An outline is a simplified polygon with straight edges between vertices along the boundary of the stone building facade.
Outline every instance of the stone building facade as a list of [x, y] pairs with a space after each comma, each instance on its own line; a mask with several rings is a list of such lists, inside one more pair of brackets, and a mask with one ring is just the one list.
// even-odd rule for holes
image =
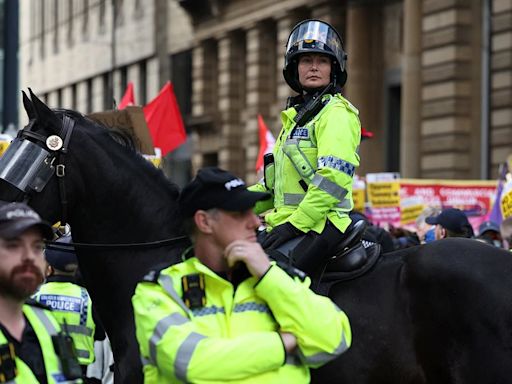
[[231, 170], [252, 182], [256, 180], [255, 165], [258, 149], [257, 115], [261, 114], [275, 136], [280, 131], [279, 114], [291, 92], [281, 76], [285, 45], [291, 27], [304, 18], [319, 18], [332, 24], [342, 34], [348, 56], [348, 81], [344, 91], [346, 97], [359, 108], [362, 125], [376, 135], [361, 144], [361, 166], [358, 173], [396, 171], [404, 177], [474, 179], [495, 177], [498, 165], [512, 152], [512, 0], [147, 0], [102, 1], [98, 0], [48, 0], [37, 2], [21, 0], [21, 87], [30, 86], [52, 105], [75, 108], [85, 113], [110, 108], [109, 86], [113, 82], [114, 96], [118, 101], [128, 80], [135, 83], [136, 99], [141, 105], [154, 96], [167, 79], [173, 81], [189, 133], [189, 143], [171, 156], [190, 160], [193, 169], [208, 165], [217, 165]]

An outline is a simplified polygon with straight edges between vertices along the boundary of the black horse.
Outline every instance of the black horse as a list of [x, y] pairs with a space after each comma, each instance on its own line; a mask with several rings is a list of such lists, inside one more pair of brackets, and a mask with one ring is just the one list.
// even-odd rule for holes
[[[331, 286], [329, 295], [349, 316], [353, 329], [353, 345], [345, 354], [313, 373], [313, 381], [320, 383], [424, 384], [465, 383], [485, 384], [510, 383], [512, 375], [512, 260], [511, 254], [466, 238], [435, 242], [430, 245], [407, 249], [380, 257], [367, 272], [355, 278], [352, 274]], [[180, 224], [176, 214], [177, 187], [166, 180], [163, 174], [125, 145], [120, 145], [105, 128], [71, 111], [52, 111], [32, 94], [32, 102], [25, 98], [25, 105], [30, 121], [20, 139], [34, 142], [38, 148], [47, 147], [46, 138], [52, 135], [62, 135], [65, 150], [55, 149], [55, 165], [61, 167], [57, 177], [52, 177], [43, 189], [41, 183], [35, 183], [39, 192], [30, 194], [29, 203], [48, 220], [55, 221], [68, 214], [75, 242], [91, 244], [118, 244], [152, 242], [180, 236]], [[162, 262], [168, 264], [177, 262], [184, 244], [147, 249], [137, 247], [104, 249], [78, 247], [77, 252], [84, 277], [112, 343], [117, 367], [116, 382], [141, 383], [141, 369], [134, 332], [130, 299], [136, 283], [150, 267]], [[17, 200], [27, 196], [3, 181], [0, 187], [0, 200]]]
[[[62, 220], [64, 206], [68, 216], [66, 221], [71, 225], [73, 240], [78, 243], [93, 244], [120, 244], [157, 242], [164, 239], [181, 238], [181, 224], [177, 219], [177, 199], [180, 189], [168, 180], [163, 173], [135, 152], [128, 141], [123, 141], [123, 137], [72, 111], [59, 111], [54, 113], [32, 93], [32, 102], [24, 96], [24, 105], [30, 120], [29, 125], [25, 129], [28, 136], [22, 136], [23, 141], [31, 140], [42, 147], [46, 147], [45, 139], [52, 135], [68, 136], [68, 143], [64, 143], [63, 151], [51, 152], [57, 155], [53, 163], [56, 173], [40, 193], [23, 194], [2, 179], [0, 186], [0, 199], [9, 201], [20, 200], [28, 197], [31, 206], [50, 222]], [[111, 342], [116, 363], [116, 383], [142, 383], [142, 377], [138, 346], [135, 336], [131, 299], [135, 286], [149, 269], [159, 264], [170, 264], [178, 261], [183, 244], [170, 244], [165, 246], [97, 247], [77, 247], [77, 255], [82, 275]], [[63, 125], [63, 120], [70, 122], [69, 126]]]

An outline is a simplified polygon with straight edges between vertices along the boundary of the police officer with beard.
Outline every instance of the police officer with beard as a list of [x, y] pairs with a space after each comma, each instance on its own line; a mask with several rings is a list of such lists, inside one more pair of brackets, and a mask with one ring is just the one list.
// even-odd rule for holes
[[59, 324], [53, 317], [49, 309], [29, 299], [43, 281], [46, 264], [44, 256], [44, 240], [50, 240], [54, 236], [51, 227], [41, 219], [37, 213], [25, 204], [0, 202], [0, 382], [31, 384], [36, 383], [50, 384], [63, 382], [70, 383], [81, 383], [81, 371], [74, 354], [73, 345], [69, 338], [62, 334]]

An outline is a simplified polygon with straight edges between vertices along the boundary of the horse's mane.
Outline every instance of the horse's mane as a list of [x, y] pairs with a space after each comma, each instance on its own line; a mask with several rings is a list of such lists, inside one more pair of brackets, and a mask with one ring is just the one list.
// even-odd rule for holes
[[149, 174], [155, 182], [161, 183], [164, 187], [169, 188], [175, 193], [179, 194], [179, 187], [171, 181], [163, 174], [162, 170], [157, 168], [144, 158], [141, 153], [137, 151], [137, 147], [138, 139], [132, 135], [126, 130], [115, 127], [109, 128], [103, 124], [93, 119], [87, 117], [76, 111], [67, 109], [54, 109], [55, 114], [61, 119], [65, 116], [72, 118], [75, 122], [75, 129], [79, 129], [90, 136], [94, 136], [100, 139], [95, 142], [107, 148], [109, 152], [116, 148], [128, 154], [128, 157], [132, 159], [144, 172]]

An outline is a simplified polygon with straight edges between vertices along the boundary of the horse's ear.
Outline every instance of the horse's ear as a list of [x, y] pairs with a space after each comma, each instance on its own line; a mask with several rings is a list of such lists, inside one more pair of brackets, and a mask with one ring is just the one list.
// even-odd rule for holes
[[30, 120], [34, 119], [36, 118], [36, 114], [33, 106], [32, 103], [25, 92], [23, 90], [22, 92], [22, 96], [24, 108], [26, 112], [29, 119]]
[[31, 97], [32, 103], [38, 123], [52, 130], [56, 133], [59, 133], [62, 124], [60, 120], [50, 108], [44, 103], [32, 92], [31, 88], [29, 88], [29, 92]]

